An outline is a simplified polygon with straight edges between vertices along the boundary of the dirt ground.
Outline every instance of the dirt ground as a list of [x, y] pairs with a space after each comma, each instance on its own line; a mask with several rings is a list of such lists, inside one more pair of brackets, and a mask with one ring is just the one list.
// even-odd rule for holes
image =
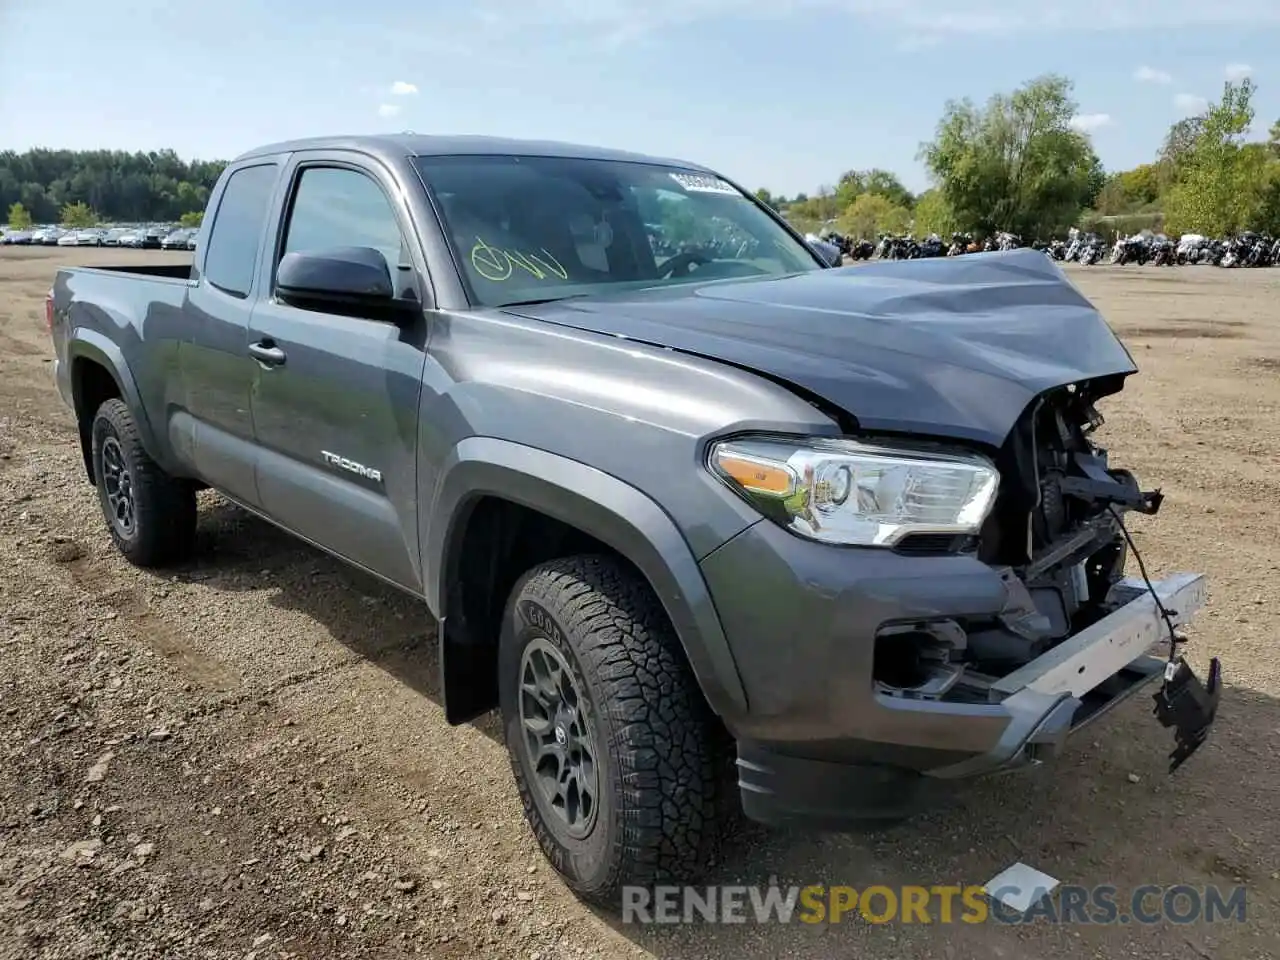
[[1032, 774], [967, 785], [946, 808], [884, 834], [828, 837], [744, 829], [708, 880], [721, 883], [981, 883], [1019, 858], [1071, 884], [1246, 884], [1247, 922], [1156, 926], [873, 925], [854, 919], [836, 925], [628, 926], [579, 905], [541, 859], [523, 823], [495, 722], [449, 729], [438, 704], [432, 624], [423, 608], [204, 493], [199, 562], [165, 576], [132, 569], [113, 552], [92, 489], [84, 482], [72, 422], [53, 389], [42, 302], [58, 262], [96, 263], [183, 255], [7, 248], [0, 252], [0, 958], [220, 958], [463, 957], [882, 958], [1259, 958], [1280, 956], [1280, 833], [1274, 798], [1280, 782], [1280, 675], [1274, 643], [1280, 621], [1280, 478], [1280, 271], [1092, 267], [1071, 272], [1131, 347], [1142, 373], [1103, 407], [1113, 458], [1168, 494], [1161, 516], [1133, 524], [1153, 576], [1189, 568], [1211, 575], [1211, 602], [1193, 630], [1189, 653], [1202, 670], [1209, 654], [1222, 656], [1228, 688], [1210, 743], [1172, 779], [1164, 766], [1173, 738], [1149, 717], [1147, 697], [1130, 702], [1076, 740], [1056, 765]]

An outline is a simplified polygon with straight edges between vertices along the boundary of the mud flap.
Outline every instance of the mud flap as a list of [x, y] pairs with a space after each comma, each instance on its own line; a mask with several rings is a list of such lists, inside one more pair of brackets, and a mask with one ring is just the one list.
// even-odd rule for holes
[[498, 706], [497, 685], [497, 643], [476, 643], [474, 636], [458, 624], [463, 618], [461, 611], [455, 616], [448, 616], [439, 623], [439, 653], [440, 687], [446, 721], [450, 725], [458, 725], [470, 722]]

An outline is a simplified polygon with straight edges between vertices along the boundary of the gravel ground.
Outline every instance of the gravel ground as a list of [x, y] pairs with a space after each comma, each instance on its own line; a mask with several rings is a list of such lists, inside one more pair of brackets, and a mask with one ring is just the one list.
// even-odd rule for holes
[[1153, 576], [1189, 568], [1211, 575], [1211, 600], [1191, 636], [1195, 665], [1221, 655], [1228, 688], [1211, 741], [1172, 780], [1164, 770], [1171, 738], [1148, 714], [1146, 697], [1127, 704], [1076, 740], [1053, 768], [964, 787], [947, 806], [888, 833], [826, 837], [743, 829], [708, 878], [719, 883], [981, 883], [1018, 858], [1073, 884], [1246, 884], [1246, 923], [1022, 927], [841, 924], [628, 926], [582, 907], [559, 883], [525, 830], [495, 722], [448, 728], [437, 701], [434, 626], [423, 608], [204, 493], [201, 498], [199, 561], [167, 575], [133, 570], [113, 552], [91, 488], [84, 483], [72, 422], [53, 389], [42, 301], [58, 263], [184, 258], [181, 254], [6, 248], [0, 254], [0, 958], [219, 958], [456, 957], [895, 958], [1268, 958], [1280, 956], [1280, 837], [1273, 802], [1280, 776], [1280, 673], [1273, 648], [1280, 606], [1273, 589], [1280, 563], [1280, 479], [1278, 271], [1103, 267], [1071, 272], [1129, 344], [1143, 372], [1103, 407], [1113, 458], [1168, 494], [1161, 516], [1133, 523]]

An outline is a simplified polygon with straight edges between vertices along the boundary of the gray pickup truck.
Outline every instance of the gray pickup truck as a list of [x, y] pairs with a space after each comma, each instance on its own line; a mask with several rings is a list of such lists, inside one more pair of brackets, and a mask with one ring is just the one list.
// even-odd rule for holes
[[1135, 365], [1102, 318], [1045, 255], [1031, 251], [833, 269], [780, 217], [716, 172], [686, 163], [558, 144], [411, 136], [312, 139], [263, 147], [230, 163], [213, 191], [192, 264], [59, 270], [47, 307], [59, 389], [78, 421], [85, 466], [119, 551], [141, 567], [182, 563], [193, 550], [197, 490], [212, 487], [238, 505], [423, 600], [438, 629], [444, 714], [455, 725], [499, 707], [522, 806], [545, 854], [580, 896], [616, 906], [621, 887], [695, 876], [737, 805], [757, 821], [835, 829], [909, 814], [937, 783], [1042, 763], [1073, 733], [1154, 680], [1157, 718], [1177, 731], [1176, 764], [1204, 740], [1219, 694], [1218, 664], [1202, 684], [1182, 659], [1176, 630], [1204, 601], [1200, 575], [1126, 579], [1125, 510], [1154, 513], [1161, 504], [1092, 442], [1097, 400], [1120, 390]]

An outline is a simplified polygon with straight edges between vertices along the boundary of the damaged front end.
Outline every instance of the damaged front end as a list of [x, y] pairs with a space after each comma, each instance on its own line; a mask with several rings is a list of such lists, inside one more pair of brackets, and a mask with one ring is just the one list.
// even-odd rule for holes
[[1016, 424], [999, 458], [1003, 489], [979, 537], [978, 558], [1000, 570], [1009, 588], [1009, 605], [995, 623], [969, 633], [969, 656], [979, 671], [998, 676], [1016, 669], [1111, 611], [1110, 595], [1124, 573], [1128, 546], [1121, 527], [1126, 511], [1157, 514], [1163, 497], [1158, 491], [1144, 492], [1130, 472], [1109, 467], [1107, 452], [1089, 439], [1103, 421], [1093, 404], [1096, 397], [1090, 390], [1111, 392], [1109, 383], [1079, 388], [1068, 386], [1037, 398]]
[[[1204, 604], [1206, 584], [1199, 574], [1181, 574], [1154, 583], [1145, 575], [1125, 578], [1128, 555], [1137, 551], [1123, 521], [1126, 513], [1157, 514], [1163, 498], [1158, 490], [1144, 491], [1130, 472], [1110, 466], [1106, 451], [1090, 439], [1103, 422], [1094, 405], [1097, 399], [1121, 389], [1122, 375], [1056, 388], [1037, 397], [1018, 419], [997, 458], [1002, 488], [972, 548], [1006, 583], [1006, 604], [994, 617], [888, 624], [877, 638], [875, 683], [881, 696], [1002, 705], [1026, 723], [1012, 725], [1005, 749], [933, 775], [966, 776], [1037, 760], [1057, 749], [1064, 738], [1158, 679], [1164, 681], [1155, 697], [1157, 718], [1178, 735], [1170, 766], [1174, 769], [1202, 743], [1216, 713], [1221, 671], [1215, 659], [1205, 686], [1178, 653], [1178, 628]], [[1150, 654], [1162, 640], [1169, 645], [1165, 657]]]

